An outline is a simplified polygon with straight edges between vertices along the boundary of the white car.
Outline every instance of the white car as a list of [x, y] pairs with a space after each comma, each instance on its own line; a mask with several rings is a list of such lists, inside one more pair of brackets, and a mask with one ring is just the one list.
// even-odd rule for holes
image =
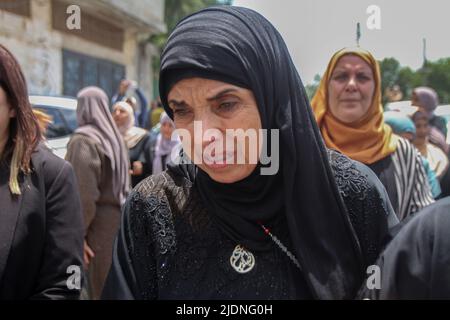
[[409, 116], [412, 116], [418, 109], [418, 107], [414, 106], [411, 105], [411, 101], [405, 101], [407, 100], [403, 101], [400, 101], [387, 103], [385, 106], [385, 111], [398, 111], [403, 113]]
[[40, 110], [51, 116], [53, 121], [49, 126], [46, 133], [46, 137], [48, 142], [48, 146], [52, 149], [55, 154], [62, 158], [65, 157], [67, 150], [67, 145], [70, 139], [71, 135], [77, 127], [77, 118], [76, 116], [77, 100], [71, 97], [47, 96], [29, 96], [29, 100], [33, 108]]

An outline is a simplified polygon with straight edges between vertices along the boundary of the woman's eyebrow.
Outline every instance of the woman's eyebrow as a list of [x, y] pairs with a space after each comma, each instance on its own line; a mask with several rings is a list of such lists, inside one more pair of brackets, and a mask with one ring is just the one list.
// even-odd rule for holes
[[184, 107], [186, 106], [186, 102], [183, 100], [179, 101], [172, 99], [168, 101], [169, 106], [172, 105], [174, 105], [176, 107]]
[[343, 68], [337, 68], [333, 70], [332, 74], [337, 73], [341, 73], [345, 72], [343, 73], [347, 72], [347, 70]]
[[207, 102], [208, 101], [216, 100], [227, 94], [231, 92], [235, 92], [238, 90], [234, 88], [228, 88], [223, 90], [211, 97], [207, 98]]
[[[216, 100], [227, 94], [231, 92], [237, 92], [238, 90], [234, 88], [228, 88], [223, 90], [211, 97], [209, 97], [205, 100], [209, 101]], [[183, 107], [187, 106], [187, 103], [183, 100], [179, 101], [174, 99], [172, 99], [168, 101], [169, 106], [170, 105], [173, 105], [177, 107]]]

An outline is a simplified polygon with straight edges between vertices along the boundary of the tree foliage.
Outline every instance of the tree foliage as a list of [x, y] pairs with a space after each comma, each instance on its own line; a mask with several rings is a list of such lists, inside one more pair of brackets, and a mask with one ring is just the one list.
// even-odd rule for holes
[[156, 48], [159, 54], [153, 59], [153, 67], [155, 79], [156, 80], [158, 76], [160, 61], [159, 55], [164, 47], [168, 37], [179, 21], [188, 15], [207, 7], [219, 5], [231, 5], [233, 0], [165, 0], [165, 22], [167, 26], [167, 32], [151, 36], [149, 40]]
[[[384, 94], [386, 87], [391, 87], [395, 84], [399, 86], [403, 94], [403, 99], [407, 100], [411, 99], [412, 90], [416, 87], [421, 86], [427, 86], [433, 88], [437, 92], [441, 104], [446, 104], [450, 103], [450, 58], [445, 58], [432, 62], [433, 61], [428, 61], [419, 69], [415, 71], [408, 67], [401, 67], [398, 61], [394, 58], [386, 58], [379, 62], [381, 71], [382, 81], [382, 91]], [[382, 102], [387, 102], [385, 97]]]

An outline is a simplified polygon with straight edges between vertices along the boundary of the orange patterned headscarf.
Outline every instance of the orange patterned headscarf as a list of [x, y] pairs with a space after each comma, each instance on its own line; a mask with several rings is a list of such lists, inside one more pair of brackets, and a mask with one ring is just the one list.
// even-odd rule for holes
[[[311, 101], [311, 105], [317, 122], [327, 147], [339, 151], [353, 159], [366, 164], [371, 164], [391, 154], [396, 150], [397, 142], [397, 136], [393, 135], [391, 128], [384, 123], [383, 110], [381, 103], [381, 79], [379, 67], [377, 62], [370, 52], [360, 48], [344, 48], [335, 53], [331, 59], [315, 95]], [[328, 111], [328, 85], [332, 74], [340, 58], [349, 54], [358, 56], [371, 66], [373, 72], [375, 84], [375, 90], [371, 105], [366, 115], [355, 124], [350, 125], [342, 123]]]

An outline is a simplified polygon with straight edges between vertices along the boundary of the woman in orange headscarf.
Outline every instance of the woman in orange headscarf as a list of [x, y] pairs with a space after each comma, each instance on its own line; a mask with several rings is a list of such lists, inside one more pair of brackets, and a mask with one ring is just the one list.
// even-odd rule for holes
[[331, 59], [317, 91], [311, 103], [316, 119], [325, 142], [327, 146], [369, 166], [377, 175], [385, 187], [398, 217], [402, 219], [433, 202], [433, 200], [419, 153], [408, 141], [398, 136], [394, 135], [390, 127], [384, 123], [381, 101], [381, 78], [378, 64], [374, 57], [366, 50], [359, 48], [344, 48], [335, 53]]

